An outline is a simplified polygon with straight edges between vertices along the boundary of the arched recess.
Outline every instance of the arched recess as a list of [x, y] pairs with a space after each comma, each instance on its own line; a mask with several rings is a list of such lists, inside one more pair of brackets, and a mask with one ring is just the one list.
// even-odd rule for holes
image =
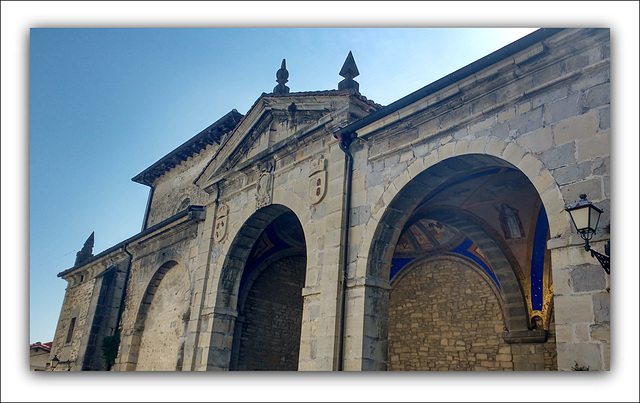
[[[286, 206], [274, 204], [264, 207], [257, 211], [243, 224], [231, 244], [221, 271], [213, 319], [213, 328], [207, 366], [208, 370], [295, 370], [297, 366], [302, 310], [302, 292], [306, 271], [306, 248], [304, 231], [297, 216]], [[257, 350], [251, 346], [251, 337], [261, 337], [265, 340], [275, 340], [286, 336], [288, 341], [279, 345], [288, 345], [288, 354], [275, 351], [279, 343], [275, 343], [271, 352]], [[288, 328], [279, 325], [286, 322], [291, 323], [295, 319], [298, 323]], [[255, 356], [264, 356], [265, 361], [259, 363]], [[261, 310], [268, 305], [268, 310]]]
[[455, 254], [440, 254], [413, 261], [393, 279], [389, 302], [389, 370], [410, 371], [439, 370], [513, 370], [511, 348], [501, 337], [505, 317], [500, 290], [486, 272], [471, 260]]
[[191, 295], [188, 274], [183, 266], [172, 260], [165, 263], [154, 274], [147, 287], [139, 308], [134, 327], [134, 345], [130, 346], [131, 356], [135, 358], [135, 371], [178, 371], [182, 370], [186, 329], [189, 317]]
[[[531, 264], [537, 252], [542, 251], [542, 258], [538, 259], [550, 285], [550, 255], [546, 249], [546, 242], [549, 236], [549, 225], [543, 205], [537, 190], [525, 175], [513, 165], [499, 158], [483, 154], [468, 154], [445, 159], [419, 173], [401, 188], [385, 209], [377, 225], [370, 245], [367, 263], [367, 277], [373, 280], [371, 284], [381, 284], [381, 287], [371, 286], [365, 292], [364, 315], [370, 318], [372, 323], [384, 323], [388, 321], [388, 287], [393, 259], [400, 236], [417, 220], [427, 218], [451, 226], [465, 235], [483, 254], [497, 279], [504, 303], [506, 328], [505, 340], [515, 335], [531, 334], [531, 296], [538, 290], [533, 290], [529, 271], [520, 269]], [[386, 368], [388, 358], [384, 347], [388, 342], [383, 332], [364, 328], [364, 351], [373, 353], [363, 357], [364, 368]], [[505, 211], [518, 213], [525, 223], [524, 228], [516, 222], [510, 227], [507, 223], [501, 227], [498, 217], [505, 217]], [[526, 200], [528, 206], [519, 210], [512, 206]], [[547, 306], [551, 297], [547, 291]], [[535, 230], [537, 225], [539, 230], [541, 237]]]

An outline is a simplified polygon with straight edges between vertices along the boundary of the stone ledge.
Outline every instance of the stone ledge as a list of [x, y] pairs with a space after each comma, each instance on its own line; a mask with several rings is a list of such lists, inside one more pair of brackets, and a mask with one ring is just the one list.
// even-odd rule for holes
[[548, 337], [548, 331], [544, 330], [527, 330], [523, 331], [504, 332], [502, 336], [505, 342], [510, 344], [527, 343], [543, 343], [547, 341]]

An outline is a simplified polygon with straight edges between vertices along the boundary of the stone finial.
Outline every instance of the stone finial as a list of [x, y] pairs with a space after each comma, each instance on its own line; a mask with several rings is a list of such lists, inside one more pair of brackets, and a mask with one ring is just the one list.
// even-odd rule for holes
[[341, 81], [340, 81], [338, 85], [338, 90], [354, 89], [357, 92], [359, 92], [359, 83], [352, 79], [360, 75], [354, 59], [351, 51], [350, 51], [340, 71], [339, 75], [345, 78]]
[[284, 84], [288, 82], [289, 73], [286, 68], [286, 59], [283, 59], [280, 69], [276, 72], [276, 76], [278, 84], [273, 91], [274, 94], [289, 94], [289, 88]]
[[85, 242], [82, 249], [76, 254], [76, 259], [74, 267], [81, 264], [93, 256], [93, 252], [92, 254], [94, 243], [94, 231], [89, 237]]

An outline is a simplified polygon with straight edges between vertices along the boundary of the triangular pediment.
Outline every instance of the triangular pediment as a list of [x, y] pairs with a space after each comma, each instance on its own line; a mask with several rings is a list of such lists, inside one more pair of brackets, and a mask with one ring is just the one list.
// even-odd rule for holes
[[201, 188], [210, 192], [213, 186], [234, 172], [241, 171], [256, 164], [285, 147], [295, 147], [302, 138], [328, 125], [332, 127], [339, 121], [344, 122], [360, 114], [366, 115], [376, 108], [362, 96], [351, 97], [348, 93], [332, 90], [332, 91], [297, 93], [284, 95], [264, 94], [260, 97], [236, 128], [231, 132], [195, 182]]

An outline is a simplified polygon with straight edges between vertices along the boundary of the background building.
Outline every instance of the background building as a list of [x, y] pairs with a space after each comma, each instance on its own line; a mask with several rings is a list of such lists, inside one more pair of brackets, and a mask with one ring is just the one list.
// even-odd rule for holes
[[47, 370], [50, 362], [50, 354], [52, 342], [44, 343], [37, 342], [30, 345], [30, 370], [35, 371], [43, 371]]

